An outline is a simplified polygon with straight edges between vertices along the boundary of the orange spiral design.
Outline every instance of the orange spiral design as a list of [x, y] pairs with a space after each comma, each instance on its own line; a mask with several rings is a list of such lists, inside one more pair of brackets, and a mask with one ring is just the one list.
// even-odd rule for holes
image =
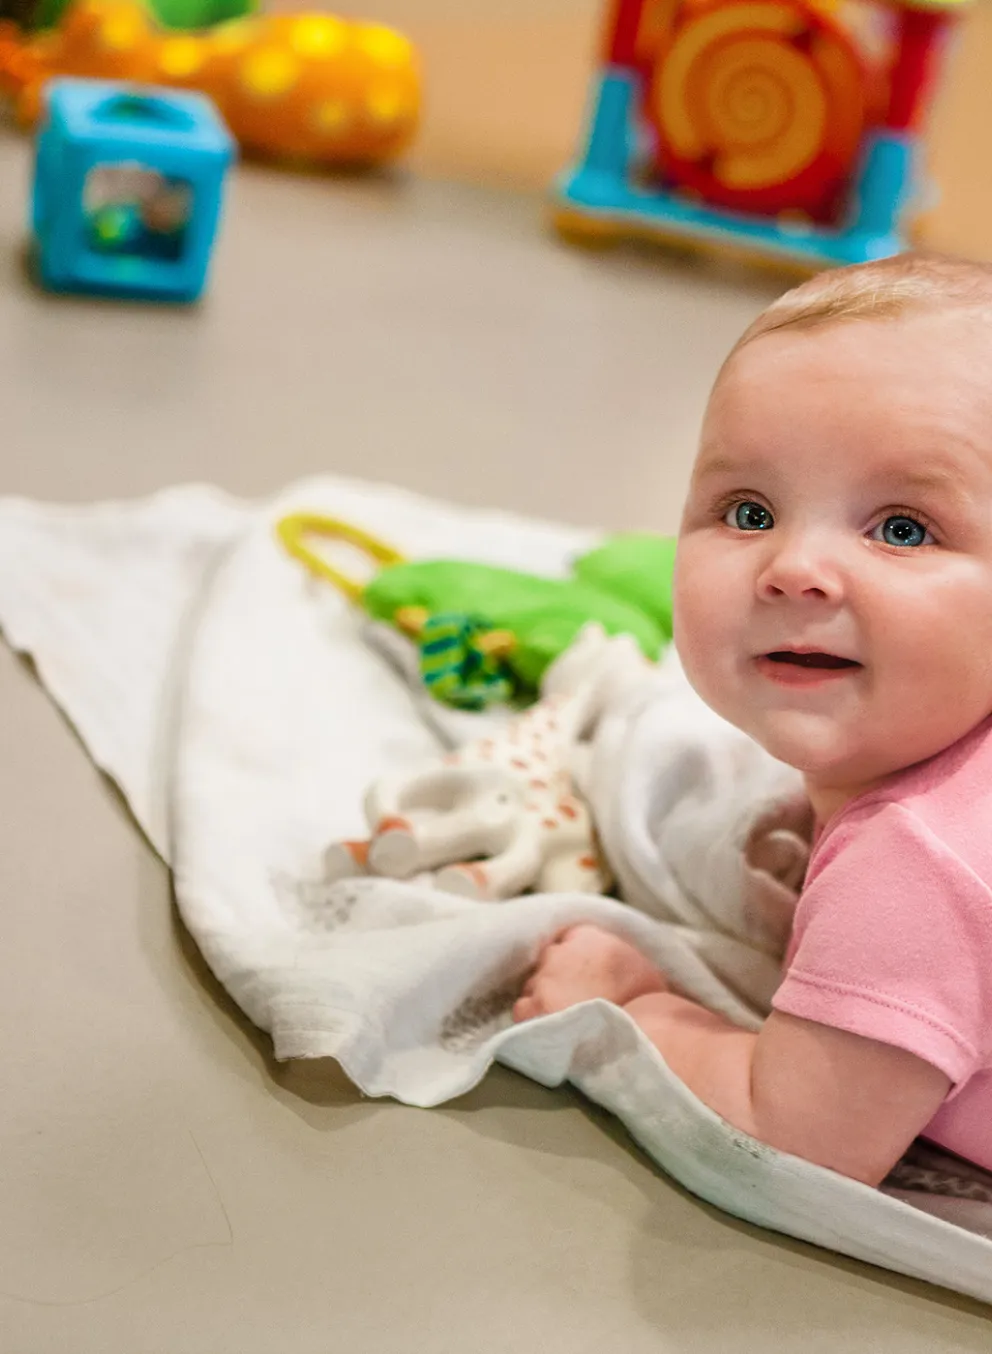
[[823, 12], [795, 0], [721, 0], [693, 8], [675, 31], [659, 63], [649, 100], [649, 117], [657, 133], [659, 164], [667, 180], [715, 205], [764, 214], [801, 210], [818, 219], [831, 214], [852, 169], [864, 128], [868, 76], [858, 52], [845, 32]]

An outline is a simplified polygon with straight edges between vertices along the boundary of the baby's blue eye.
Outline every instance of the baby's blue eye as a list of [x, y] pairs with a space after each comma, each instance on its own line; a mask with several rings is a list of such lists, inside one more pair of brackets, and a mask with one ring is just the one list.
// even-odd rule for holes
[[737, 504], [728, 511], [724, 519], [727, 525], [732, 525], [743, 531], [758, 531], [769, 530], [774, 524], [774, 520], [770, 511], [761, 504], [754, 501], [745, 501]]
[[921, 523], [909, 517], [896, 515], [888, 518], [876, 528], [875, 538], [893, 546], [908, 547], [916, 547], [932, 542], [929, 532]]

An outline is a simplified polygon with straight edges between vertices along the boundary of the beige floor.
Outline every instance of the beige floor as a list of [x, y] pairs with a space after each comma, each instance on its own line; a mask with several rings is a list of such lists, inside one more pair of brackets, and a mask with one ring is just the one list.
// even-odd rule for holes
[[[0, 890], [4, 963], [0, 1006], [0, 1353], [17, 1354], [546, 1354], [939, 1353], [988, 1350], [992, 1325], [979, 1307], [741, 1226], [690, 1199], [652, 1168], [609, 1121], [568, 1092], [551, 1093], [501, 1070], [461, 1103], [431, 1113], [362, 1100], [327, 1068], [281, 1068], [212, 983], [173, 916], [166, 874], [23, 666], [0, 649]], [[772, 292], [768, 281], [621, 254], [601, 258], [568, 252], [542, 235], [538, 199], [414, 181], [355, 184], [249, 172], [238, 176], [209, 305], [189, 315], [40, 298], [25, 285], [16, 262], [24, 205], [26, 148], [0, 138], [0, 491], [76, 500], [134, 494], [197, 476], [255, 495], [315, 469], [367, 474], [437, 493], [614, 526], [673, 527], [707, 385], [727, 344]]]

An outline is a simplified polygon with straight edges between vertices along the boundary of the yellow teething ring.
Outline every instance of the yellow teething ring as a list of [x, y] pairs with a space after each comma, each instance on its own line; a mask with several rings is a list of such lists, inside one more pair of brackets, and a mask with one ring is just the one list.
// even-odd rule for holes
[[359, 528], [340, 520], [312, 513], [299, 512], [285, 516], [276, 525], [276, 534], [289, 555], [303, 565], [311, 574], [332, 584], [353, 602], [359, 602], [365, 587], [350, 578], [330, 563], [307, 544], [308, 537], [343, 541], [357, 548], [381, 566], [385, 567], [406, 562], [400, 553]]

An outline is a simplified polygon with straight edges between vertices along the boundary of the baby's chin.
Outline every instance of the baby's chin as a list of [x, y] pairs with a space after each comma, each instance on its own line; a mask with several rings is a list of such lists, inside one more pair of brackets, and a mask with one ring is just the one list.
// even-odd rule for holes
[[854, 716], [853, 722], [847, 722], [836, 713], [797, 708], [765, 709], [746, 692], [729, 684], [713, 683], [711, 670], [706, 668], [697, 674], [687, 670], [687, 676], [699, 696], [720, 716], [748, 735], [777, 760], [799, 771], [807, 778], [823, 784], [846, 784], [870, 780], [895, 768], [888, 766], [878, 769], [867, 764], [875, 761], [864, 720]]
[[767, 751], [771, 756], [802, 773], [805, 777], [825, 783], [846, 783], [854, 779], [867, 778], [868, 768], [864, 766], [865, 748], [863, 733], [860, 737], [833, 718], [812, 712], [790, 711], [767, 715], [751, 711], [747, 721], [737, 724]]

